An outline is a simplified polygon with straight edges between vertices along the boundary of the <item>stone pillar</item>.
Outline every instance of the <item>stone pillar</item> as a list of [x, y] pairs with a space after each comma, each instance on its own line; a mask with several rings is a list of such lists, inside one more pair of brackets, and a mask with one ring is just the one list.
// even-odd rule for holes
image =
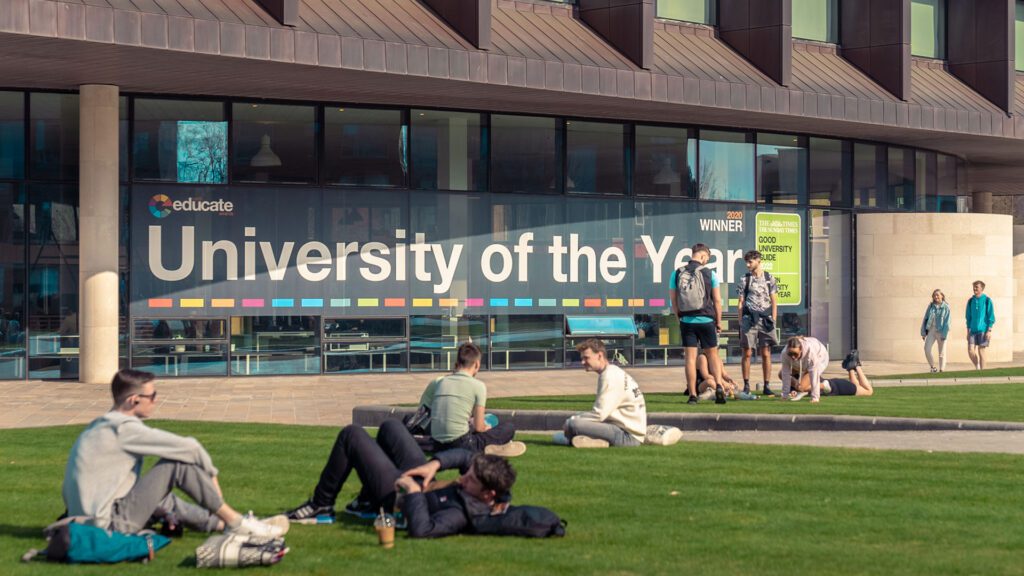
[[80, 90], [80, 248], [79, 271], [80, 382], [97, 384], [109, 383], [118, 368], [119, 296], [118, 258], [119, 208], [119, 87], [107, 85], [81, 85]]
[[1013, 225], [1013, 255], [1014, 299], [1014, 312], [1013, 316], [1014, 328], [1014, 352], [1024, 352], [1024, 225]]
[[978, 213], [989, 214], [993, 213], [993, 196], [991, 192], [975, 190], [972, 194], [973, 198], [972, 213]]

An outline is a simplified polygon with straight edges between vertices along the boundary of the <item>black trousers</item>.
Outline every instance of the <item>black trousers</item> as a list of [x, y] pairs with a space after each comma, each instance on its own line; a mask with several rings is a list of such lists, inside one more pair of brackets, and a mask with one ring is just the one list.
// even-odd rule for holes
[[513, 439], [515, 432], [515, 426], [508, 422], [503, 422], [483, 432], [471, 431], [449, 443], [443, 443], [435, 442], [433, 452], [439, 452], [454, 448], [462, 448], [475, 453], [482, 452], [486, 446], [506, 444]]
[[341, 488], [354, 469], [363, 484], [362, 497], [369, 500], [376, 506], [392, 507], [395, 495], [394, 482], [404, 471], [426, 463], [426, 456], [401, 421], [390, 419], [382, 423], [379, 429], [376, 442], [360, 426], [352, 425], [344, 427], [338, 435], [313, 495], [313, 503], [318, 506], [334, 505]]

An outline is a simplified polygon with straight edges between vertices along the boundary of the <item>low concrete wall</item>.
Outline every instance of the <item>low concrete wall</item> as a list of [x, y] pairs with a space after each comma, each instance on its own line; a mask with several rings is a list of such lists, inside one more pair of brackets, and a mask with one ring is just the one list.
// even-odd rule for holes
[[993, 300], [997, 319], [987, 357], [990, 362], [1011, 362], [1015, 338], [1015, 270], [1012, 217], [1004, 215], [984, 214], [862, 214], [857, 216], [857, 320], [858, 346], [864, 359], [898, 362], [918, 362], [927, 370], [919, 329], [933, 289], [942, 289], [951, 308], [951, 326], [947, 348], [948, 362], [967, 362], [965, 308], [973, 280], [982, 280], [987, 284], [986, 292]]

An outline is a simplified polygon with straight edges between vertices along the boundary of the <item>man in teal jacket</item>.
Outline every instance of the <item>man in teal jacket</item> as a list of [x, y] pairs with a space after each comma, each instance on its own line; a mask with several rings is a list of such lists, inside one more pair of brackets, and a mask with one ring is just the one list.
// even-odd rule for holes
[[992, 328], [995, 322], [994, 307], [991, 299], [983, 293], [985, 288], [985, 283], [979, 280], [972, 283], [974, 295], [969, 299], [966, 308], [966, 318], [968, 334], [968, 353], [976, 369], [983, 370], [985, 363], [985, 351], [990, 343]]

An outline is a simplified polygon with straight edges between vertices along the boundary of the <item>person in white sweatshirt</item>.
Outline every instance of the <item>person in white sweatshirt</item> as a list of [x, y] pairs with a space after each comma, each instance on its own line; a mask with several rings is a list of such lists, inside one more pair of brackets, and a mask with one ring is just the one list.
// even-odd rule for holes
[[[62, 494], [68, 515], [90, 517], [93, 524], [101, 528], [129, 534], [143, 530], [154, 520], [162, 520], [165, 524], [180, 525], [199, 531], [229, 530], [236, 533], [278, 537], [287, 531], [287, 519], [283, 517], [262, 521], [242, 515], [225, 503], [217, 478], [219, 473], [207, 452], [196, 439], [148, 427], [141, 421], [155, 412], [157, 394], [152, 373], [126, 369], [115, 374], [110, 387], [114, 403], [110, 411], [91, 422], [74, 443], [66, 465]], [[145, 456], [154, 456], [160, 459], [145, 475], [141, 474]], [[188, 503], [171, 492], [178, 487], [197, 503]]]
[[575, 447], [584, 448], [616, 446], [621, 447], [639, 446], [644, 442], [647, 426], [647, 417], [644, 397], [636, 381], [618, 366], [610, 363], [607, 358], [605, 345], [601, 340], [592, 338], [577, 345], [585, 371], [598, 373], [597, 393], [592, 410], [574, 415], [565, 422], [564, 431], [566, 439]]
[[809, 336], [795, 336], [789, 338], [782, 356], [782, 369], [779, 373], [783, 383], [781, 399], [789, 399], [791, 389], [796, 388], [797, 383], [805, 377], [809, 378], [811, 402], [817, 404], [820, 400], [821, 380], [829, 362], [829, 352], [825, 345], [817, 339]]

